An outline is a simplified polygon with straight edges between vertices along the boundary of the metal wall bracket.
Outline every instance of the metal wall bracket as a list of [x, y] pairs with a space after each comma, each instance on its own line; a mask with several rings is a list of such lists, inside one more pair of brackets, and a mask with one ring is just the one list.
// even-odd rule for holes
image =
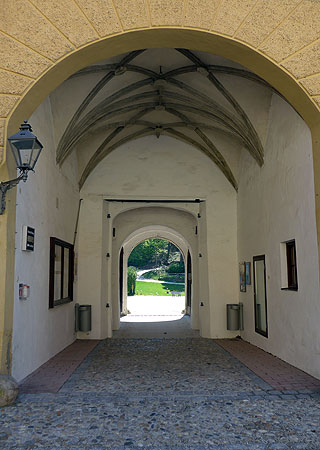
[[18, 178], [4, 182], [0, 182], [0, 193], [1, 197], [0, 201], [0, 215], [3, 215], [4, 212], [6, 207], [6, 195], [7, 191], [13, 188], [18, 185], [21, 180], [26, 181], [27, 179], [27, 172], [23, 172]]

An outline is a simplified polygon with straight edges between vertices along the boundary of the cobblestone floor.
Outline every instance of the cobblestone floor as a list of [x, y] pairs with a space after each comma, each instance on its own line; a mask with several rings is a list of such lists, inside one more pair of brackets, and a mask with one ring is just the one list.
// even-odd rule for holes
[[131, 339], [106, 340], [100, 343], [76, 370], [57, 394], [22, 394], [15, 406], [0, 409], [0, 448], [89, 449], [122, 449], [126, 448], [143, 449], [309, 449], [320, 450], [320, 393], [316, 391], [283, 391], [275, 390], [212, 340], [197, 338], [171, 339]]

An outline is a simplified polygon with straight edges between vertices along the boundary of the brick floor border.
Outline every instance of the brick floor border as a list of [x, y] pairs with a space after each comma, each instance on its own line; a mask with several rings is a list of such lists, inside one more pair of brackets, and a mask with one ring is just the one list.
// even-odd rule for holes
[[250, 369], [253, 372], [274, 388], [275, 391], [294, 391], [292, 392], [307, 390], [320, 390], [320, 380], [317, 379], [297, 368], [253, 345], [241, 339], [216, 339], [215, 342]]
[[21, 382], [19, 387], [20, 393], [36, 394], [37, 393], [57, 393], [60, 389], [90, 352], [94, 349], [99, 342], [98, 340], [76, 340], [75, 342], [53, 357], [23, 380]]

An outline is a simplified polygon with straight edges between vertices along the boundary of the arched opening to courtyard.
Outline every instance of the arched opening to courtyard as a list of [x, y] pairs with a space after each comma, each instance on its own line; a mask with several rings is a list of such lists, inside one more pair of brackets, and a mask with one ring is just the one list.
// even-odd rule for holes
[[[137, 316], [144, 316], [146, 320], [152, 320], [152, 317], [164, 318], [181, 318], [187, 311], [185, 285], [185, 256], [173, 242], [158, 237], [143, 240], [132, 249], [127, 262], [127, 312], [121, 306], [121, 295], [120, 298], [120, 310], [123, 315], [127, 313], [129, 321]], [[124, 254], [124, 248], [123, 246], [119, 255]]]
[[[183, 240], [178, 238], [173, 231], [169, 232], [160, 227], [156, 227], [157, 231], [153, 230], [155, 238], [144, 239], [146, 235], [153, 231], [140, 230], [125, 242], [120, 252], [120, 258], [125, 264], [119, 266], [120, 274], [119, 281], [125, 284], [119, 288], [120, 296], [120, 328], [115, 337], [123, 336], [128, 337], [183, 337], [198, 334], [191, 332], [191, 310], [192, 288], [192, 272], [190, 251]], [[167, 236], [171, 235], [171, 240], [162, 238], [163, 234]], [[185, 279], [189, 279], [187, 286], [187, 292], [185, 292]], [[135, 245], [137, 239], [143, 239], [139, 244]], [[185, 267], [185, 257], [190, 263]], [[183, 245], [183, 250], [176, 245]], [[123, 291], [125, 295], [121, 298]]]
[[[195, 233], [195, 217], [189, 210], [199, 208], [199, 204], [191, 203], [179, 204], [170, 203], [170, 208], [165, 202], [157, 203], [138, 202], [134, 203], [116, 202], [110, 202], [109, 207], [121, 204], [124, 211], [117, 216], [114, 221], [113, 252], [115, 260], [112, 264], [112, 278], [118, 278], [122, 285], [122, 289], [115, 284], [112, 296], [114, 300], [113, 307], [113, 329], [119, 329], [121, 323], [132, 322], [163, 322], [175, 320], [180, 320], [183, 316], [188, 316], [184, 322], [188, 328], [199, 329], [199, 266], [192, 267], [192, 255], [197, 253], [198, 244]], [[137, 280], [137, 285], [131, 290], [136, 296], [130, 297], [130, 287], [128, 281], [128, 265], [135, 264], [141, 267], [145, 267], [137, 255], [130, 256], [135, 248], [142, 243], [152, 241], [152, 239], [162, 242], [163, 252], [153, 259], [149, 258], [149, 269], [162, 260], [162, 267], [157, 268], [165, 273], [161, 275], [154, 270], [142, 270], [142, 273], [159, 278], [166, 278], [152, 282], [149, 277], [144, 281]], [[164, 268], [168, 266], [168, 245], [176, 249], [175, 255], [181, 263], [172, 264], [171, 268], [175, 270], [175, 265], [182, 268], [183, 274], [179, 275], [182, 282], [178, 284], [168, 281], [168, 277], [175, 277], [175, 282], [178, 275], [173, 275], [164, 272]], [[184, 281], [189, 279], [186, 291]], [[191, 306], [195, 297], [195, 307]], [[128, 203], [132, 208], [126, 210]], [[127, 315], [129, 309], [131, 314]], [[123, 319], [119, 319], [123, 315]]]

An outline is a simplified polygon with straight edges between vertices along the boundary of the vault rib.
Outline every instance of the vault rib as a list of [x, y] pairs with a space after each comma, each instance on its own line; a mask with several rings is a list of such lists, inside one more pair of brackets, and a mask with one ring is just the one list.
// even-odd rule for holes
[[[144, 99], [155, 97], [157, 99], [161, 94], [154, 91], [144, 92], [114, 102], [120, 97], [151, 83], [150, 79], [140, 81], [120, 90], [103, 101], [92, 110], [82, 119], [74, 127], [68, 141], [57, 156], [57, 161], [61, 164], [72, 150], [72, 148], [95, 124], [104, 119], [112, 112], [118, 113], [117, 108], [126, 106], [131, 103], [138, 102]], [[223, 109], [214, 102], [208, 102], [202, 98], [198, 101], [175, 92], [167, 91], [162, 91], [163, 102], [167, 103], [166, 98], [170, 99], [179, 100], [188, 104], [194, 105], [195, 112], [203, 111], [207, 113], [207, 118], [216, 121], [232, 131], [240, 137], [251, 152], [253, 157], [257, 159], [258, 155], [254, 154], [255, 145], [250, 140], [250, 136], [246, 135], [246, 131], [236, 116], [231, 115], [228, 111]], [[214, 112], [209, 111], [204, 106], [216, 107]], [[182, 103], [177, 106], [179, 108], [189, 108]], [[140, 107], [139, 102], [136, 106]]]
[[[64, 146], [64, 142], [68, 135], [68, 134], [75, 124], [83, 112], [97, 94], [115, 75], [115, 71], [111, 71], [100, 80], [96, 85], [89, 93], [77, 109], [67, 126], [67, 127], [60, 140], [57, 150], [57, 156], [60, 152], [60, 148]], [[134, 51], [128, 54], [118, 63], [117, 67], [121, 68], [120, 67], [126, 64], [142, 53], [144, 49], [142, 50]]]
[[257, 161], [258, 161], [260, 166], [263, 165], [263, 157], [264, 153], [262, 144], [258, 135], [250, 120], [244, 110], [232, 95], [208, 69], [208, 67], [195, 55], [190, 51], [186, 49], [176, 49], [183, 55], [200, 68], [205, 68], [208, 72], [208, 77], [207, 77], [218, 90], [228, 101], [239, 115], [248, 128], [249, 132], [256, 141], [257, 151], [260, 157]]
[[[176, 130], [168, 128], [164, 132], [178, 137], [182, 140], [189, 143], [199, 149], [211, 159], [221, 171], [232, 185], [237, 192], [238, 186], [236, 181], [231, 170], [227, 164], [223, 157], [217, 149], [215, 152], [211, 152], [204, 146], [188, 136]], [[216, 152], [221, 156], [218, 159]]]
[[[266, 81], [264, 79], [253, 73], [245, 70], [227, 66], [211, 65], [207, 65], [208, 71], [223, 74], [244, 78], [261, 85], [271, 90], [283, 98], [282, 94]], [[69, 77], [69, 79], [88, 74], [104, 72], [108, 70], [114, 70], [117, 68], [117, 64], [106, 64], [104, 65], [95, 65], [82, 69]], [[171, 76], [182, 75], [188, 73], [197, 72], [199, 66], [193, 65], [191, 66], [185, 66], [165, 73], [166, 76]], [[129, 71], [140, 73], [150, 76], [160, 77], [160, 75], [153, 71], [136, 65], [127, 64], [125, 67]]]
[[[241, 141], [260, 166], [263, 164], [263, 149], [259, 136], [245, 111], [233, 96], [215, 76], [215, 72], [244, 78], [276, 91], [266, 82], [256, 75], [248, 71], [227, 66], [207, 65], [191, 51], [186, 49], [175, 49], [193, 64], [158, 73], [153, 70], [130, 63], [145, 50], [134, 51], [124, 56], [118, 63], [97, 65], [83, 69], [69, 78], [95, 73], [107, 72], [91, 90], [74, 113], [61, 138], [57, 150], [57, 163], [62, 164], [77, 143], [91, 131], [111, 130], [100, 145], [85, 167], [79, 182], [81, 187], [89, 175], [99, 162], [112, 151], [124, 143], [142, 136], [155, 133], [158, 137], [164, 133], [195, 146], [210, 158], [224, 174], [233, 187], [237, 190], [237, 182], [225, 159], [212, 140], [203, 130], [219, 132]], [[232, 108], [228, 109], [190, 84], [176, 78], [187, 73], [198, 73], [204, 75], [212, 86], [224, 97]], [[146, 77], [120, 88], [100, 101], [97, 105], [90, 109], [89, 105], [102, 89], [114, 78], [128, 72], [140, 74]], [[179, 118], [180, 122], [171, 122], [160, 120], [142, 120], [143, 116], [156, 110], [160, 110]], [[140, 129], [120, 138], [120, 134], [131, 127], [142, 127]], [[121, 116], [132, 112], [134, 116], [121, 120]], [[154, 84], [152, 92], [146, 88]], [[120, 118], [110, 124], [110, 119]], [[183, 133], [183, 128], [188, 129], [188, 134]], [[207, 121], [198, 120], [199, 116]], [[88, 112], [84, 113], [88, 107]]]

